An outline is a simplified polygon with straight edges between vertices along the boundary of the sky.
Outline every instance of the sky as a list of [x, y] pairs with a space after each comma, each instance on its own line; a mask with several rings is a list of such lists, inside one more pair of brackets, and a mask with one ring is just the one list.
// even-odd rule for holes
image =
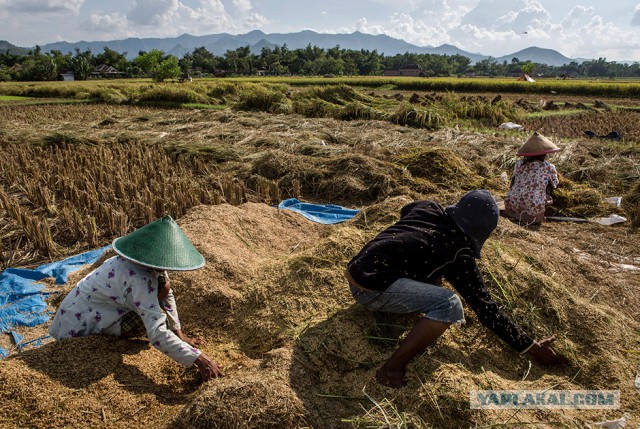
[[18, 46], [29, 47], [60, 41], [104, 41], [135, 37], [175, 37], [185, 33], [198, 36], [221, 33], [240, 34], [259, 29], [267, 33], [287, 33], [310, 30], [322, 33], [350, 33], [356, 31], [372, 34], [384, 34], [421, 46], [436, 46], [450, 44], [469, 52], [498, 57], [510, 54], [531, 46], [553, 49], [570, 58], [605, 58], [609, 61], [640, 61], [640, 0], [590, 0], [570, 1], [548, 0], [139, 0], [0, 0], [0, 38]]

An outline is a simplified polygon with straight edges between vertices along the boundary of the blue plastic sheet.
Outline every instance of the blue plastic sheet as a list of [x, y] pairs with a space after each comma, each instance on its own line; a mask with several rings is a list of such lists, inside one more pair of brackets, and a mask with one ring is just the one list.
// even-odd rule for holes
[[[18, 348], [24, 339], [20, 334], [11, 329], [16, 326], [23, 326], [32, 327], [44, 323], [49, 320], [50, 316], [46, 311], [47, 307], [45, 300], [49, 293], [43, 292], [44, 286], [35, 282], [48, 277], [55, 277], [56, 284], [63, 284], [67, 282], [69, 274], [87, 264], [95, 262], [110, 246], [105, 247], [73, 256], [64, 260], [43, 265], [33, 270], [28, 269], [10, 268], [0, 273], [0, 333], [10, 332]], [[0, 348], [0, 357], [5, 357], [9, 353], [4, 349]], [[28, 342], [38, 341], [39, 339]]]
[[345, 221], [353, 218], [360, 210], [351, 209], [336, 205], [328, 204], [324, 205], [318, 204], [304, 203], [295, 198], [291, 198], [283, 201], [279, 204], [278, 208], [294, 211], [315, 222], [323, 224], [333, 224]]

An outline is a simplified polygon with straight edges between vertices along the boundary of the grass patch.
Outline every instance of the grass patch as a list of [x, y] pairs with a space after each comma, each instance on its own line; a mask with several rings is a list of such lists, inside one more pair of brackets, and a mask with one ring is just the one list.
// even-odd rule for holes
[[93, 103], [93, 101], [87, 100], [63, 99], [40, 99], [32, 97], [10, 96], [0, 96], [0, 106], [12, 106], [16, 105], [25, 106], [54, 105], [84, 104]]
[[585, 113], [584, 110], [576, 109], [571, 109], [567, 110], [545, 111], [532, 112], [524, 114], [524, 119], [533, 119], [549, 117], [568, 116], [583, 114]]
[[0, 95], [0, 101], [12, 101], [29, 100], [29, 97], [16, 96], [4, 95]]
[[228, 106], [224, 105], [212, 105], [200, 103], [183, 103], [181, 107], [197, 109], [212, 110], [224, 110], [228, 108]]

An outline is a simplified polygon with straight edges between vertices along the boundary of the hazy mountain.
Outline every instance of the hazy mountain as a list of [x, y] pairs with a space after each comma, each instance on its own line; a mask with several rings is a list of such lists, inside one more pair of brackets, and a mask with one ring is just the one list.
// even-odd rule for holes
[[511, 63], [512, 59], [516, 58], [521, 61], [529, 61], [540, 64], [545, 64], [553, 66], [561, 66], [569, 63], [573, 61], [580, 62], [584, 60], [575, 60], [567, 57], [554, 50], [535, 47], [530, 47], [508, 55], [506, 55], [495, 59], [501, 63], [504, 61]]
[[9, 41], [0, 40], [0, 53], [11, 53], [17, 55], [26, 55], [29, 51], [29, 49], [25, 48], [18, 47], [8, 42]]
[[130, 38], [121, 40], [88, 42], [82, 41], [74, 43], [64, 42], [57, 42], [41, 46], [44, 52], [59, 50], [63, 52], [74, 52], [78, 48], [83, 51], [90, 50], [95, 54], [103, 51], [105, 46], [122, 53], [126, 52], [129, 59], [135, 58], [140, 51], [149, 51], [153, 49], [159, 49], [180, 57], [198, 47], [204, 46], [208, 51], [221, 56], [228, 50], [233, 50], [241, 47], [250, 46], [252, 53], [260, 53], [261, 49], [266, 46], [273, 47], [286, 45], [290, 49], [304, 48], [309, 45], [316, 46], [327, 49], [337, 46], [341, 48], [358, 50], [363, 49], [371, 51], [376, 50], [380, 53], [390, 56], [407, 52], [417, 53], [454, 55], [459, 54], [469, 57], [473, 62], [486, 57], [480, 54], [467, 52], [451, 45], [444, 45], [437, 47], [421, 47], [384, 35], [372, 35], [356, 32], [349, 34], [324, 34], [307, 30], [295, 33], [275, 33], [267, 34], [259, 30], [255, 30], [245, 34], [235, 35], [224, 33], [201, 36], [182, 35], [176, 38]]
[[[349, 34], [325, 34], [307, 30], [295, 33], [275, 33], [267, 34], [257, 29], [245, 34], [235, 35], [224, 33], [201, 36], [193, 36], [185, 34], [175, 38], [131, 38], [120, 40], [70, 43], [66, 42], [57, 42], [42, 46], [43, 51], [59, 50], [63, 52], [74, 52], [77, 48], [83, 51], [88, 50], [95, 54], [100, 53], [107, 47], [121, 53], [126, 53], [129, 59], [135, 58], [140, 51], [148, 51], [156, 49], [181, 57], [185, 54], [203, 46], [212, 53], [221, 56], [228, 50], [234, 50], [248, 45], [253, 53], [260, 53], [263, 47], [286, 46], [290, 49], [300, 49], [309, 45], [327, 49], [338, 46], [344, 49], [376, 51], [387, 56], [407, 53], [450, 55], [462, 55], [468, 57], [474, 63], [489, 56], [464, 51], [452, 45], [430, 46], [422, 47], [385, 35], [373, 35], [356, 32]], [[529, 60], [533, 62], [558, 66], [575, 61], [581, 62], [584, 60], [573, 60], [554, 50], [535, 47], [532, 47], [495, 59], [500, 62], [510, 62], [515, 57], [522, 61]]]

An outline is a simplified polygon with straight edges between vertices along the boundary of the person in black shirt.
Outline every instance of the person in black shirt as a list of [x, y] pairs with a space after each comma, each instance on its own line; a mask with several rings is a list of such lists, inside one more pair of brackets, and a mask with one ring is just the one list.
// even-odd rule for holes
[[[481, 257], [481, 247], [498, 224], [499, 210], [494, 199], [487, 190], [476, 190], [466, 194], [454, 205], [445, 208], [433, 201], [417, 201], [402, 207], [399, 221], [382, 232], [372, 240], [349, 262], [345, 273], [355, 300], [369, 310], [402, 314], [411, 313], [424, 313], [397, 349], [376, 374], [377, 381], [391, 387], [403, 387], [407, 364], [446, 331], [451, 324], [464, 322], [464, 313], [459, 294], [475, 312], [482, 323], [518, 352], [531, 354], [537, 362], [547, 365], [563, 363], [566, 359], [551, 348], [556, 335], [538, 342], [527, 335], [494, 302], [475, 261]], [[446, 279], [458, 293], [439, 286], [442, 278]]]

